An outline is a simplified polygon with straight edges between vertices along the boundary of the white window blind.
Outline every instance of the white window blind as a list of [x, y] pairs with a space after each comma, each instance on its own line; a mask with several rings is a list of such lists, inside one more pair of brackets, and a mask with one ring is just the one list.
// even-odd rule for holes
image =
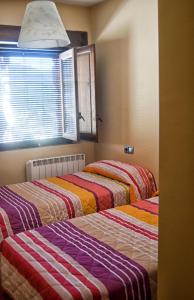
[[63, 128], [61, 95], [60, 74], [59, 58], [33, 56], [29, 57], [26, 55], [20, 56], [16, 55], [8, 56], [4, 55], [4, 52], [0, 52], [0, 144], [3, 144], [12, 142], [29, 141], [61, 137], [63, 137]]

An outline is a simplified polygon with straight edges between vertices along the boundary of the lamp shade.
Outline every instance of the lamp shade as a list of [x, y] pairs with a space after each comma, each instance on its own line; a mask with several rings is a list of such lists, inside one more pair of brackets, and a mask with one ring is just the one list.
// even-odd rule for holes
[[70, 41], [63, 24], [58, 12], [56, 6], [52, 1], [44, 0], [39, 0], [37, 1], [33, 1], [27, 4], [27, 5], [19, 37], [18, 42], [18, 47], [25, 48], [45, 48], [64, 47], [71, 43]]

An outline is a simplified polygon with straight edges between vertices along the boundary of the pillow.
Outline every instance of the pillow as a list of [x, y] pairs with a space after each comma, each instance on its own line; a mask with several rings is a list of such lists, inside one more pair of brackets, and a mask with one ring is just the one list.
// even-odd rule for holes
[[150, 198], [155, 193], [157, 189], [154, 177], [152, 173], [147, 169], [138, 165], [134, 164], [125, 163], [117, 161], [109, 160], [103, 160], [96, 162], [92, 163], [86, 166], [83, 171], [97, 174], [113, 179], [117, 180], [126, 184], [133, 185], [135, 193], [136, 199], [143, 199]]

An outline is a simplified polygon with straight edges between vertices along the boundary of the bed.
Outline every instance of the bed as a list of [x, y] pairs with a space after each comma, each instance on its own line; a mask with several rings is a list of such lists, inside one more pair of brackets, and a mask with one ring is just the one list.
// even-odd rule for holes
[[63, 220], [81, 216], [134, 202], [136, 198], [143, 199], [152, 196], [156, 189], [154, 178], [151, 172], [145, 168], [139, 166], [107, 160], [93, 163], [86, 166], [83, 172], [67, 175], [60, 177], [53, 177], [30, 182], [19, 183], [0, 187], [0, 241], [9, 236], [28, 230]]
[[95, 300], [99, 299], [124, 300], [131, 299], [136, 300], [155, 299], [157, 283], [158, 223], [158, 197], [137, 201], [133, 204], [110, 209], [96, 213], [56, 223], [29, 231], [24, 232], [4, 240], [1, 245], [2, 256], [1, 261], [1, 279], [5, 300], [8, 294], [12, 299], [26, 300], [30, 299], [69, 300]]

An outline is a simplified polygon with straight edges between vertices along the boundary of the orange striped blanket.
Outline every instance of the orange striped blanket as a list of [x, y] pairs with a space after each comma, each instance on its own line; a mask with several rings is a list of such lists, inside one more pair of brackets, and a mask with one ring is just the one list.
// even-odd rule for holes
[[156, 292], [158, 225], [158, 211], [157, 198], [138, 201], [132, 205], [128, 205], [103, 211], [85, 216], [24, 232], [6, 239], [2, 243], [1, 276], [3, 290], [13, 299], [75, 300], [148, 300], [155, 299]]

